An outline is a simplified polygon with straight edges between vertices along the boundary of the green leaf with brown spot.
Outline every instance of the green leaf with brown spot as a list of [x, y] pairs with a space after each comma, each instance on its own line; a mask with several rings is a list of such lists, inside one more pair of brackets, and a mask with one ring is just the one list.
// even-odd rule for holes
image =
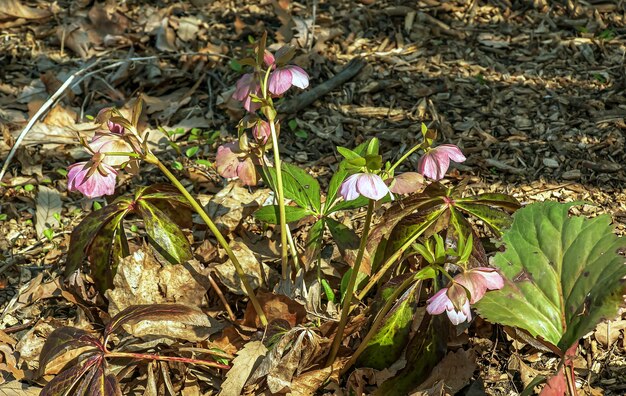
[[169, 261], [175, 264], [184, 262], [192, 258], [191, 248], [189, 242], [180, 228], [172, 222], [166, 214], [155, 206], [144, 200], [138, 201], [137, 209], [144, 222], [146, 232], [149, 237], [150, 243]]

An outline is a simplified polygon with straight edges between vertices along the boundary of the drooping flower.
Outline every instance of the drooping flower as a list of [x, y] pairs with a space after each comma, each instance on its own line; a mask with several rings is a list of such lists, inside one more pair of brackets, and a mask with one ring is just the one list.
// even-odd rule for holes
[[449, 144], [443, 144], [427, 151], [423, 157], [419, 160], [418, 169], [419, 173], [434, 180], [439, 180], [443, 178], [449, 167], [450, 160], [460, 163], [466, 160], [466, 158], [457, 146]]
[[288, 90], [292, 85], [302, 89], [308, 88], [309, 82], [309, 76], [301, 67], [294, 65], [290, 65], [278, 68], [277, 68], [269, 74], [268, 89], [273, 95], [281, 95]]
[[471, 315], [470, 304], [474, 304], [484, 297], [487, 290], [494, 290], [501, 289], [504, 285], [504, 281], [502, 277], [494, 268], [482, 267], [478, 267], [463, 272], [455, 276], [450, 286], [440, 290], [428, 300], [427, 312], [431, 314], [440, 314], [445, 311], [451, 322], [455, 325], [471, 320]]
[[374, 200], [379, 200], [386, 196], [389, 193], [389, 189], [380, 176], [372, 173], [357, 173], [346, 178], [340, 187], [339, 192], [342, 197], [347, 201], [356, 199], [361, 195]]
[[233, 98], [241, 102], [246, 110], [250, 112], [256, 111], [261, 105], [257, 102], [252, 101], [250, 94], [253, 94], [260, 97], [260, 86], [256, 78], [254, 73], [247, 73], [242, 76], [236, 83], [236, 89], [233, 95]]
[[81, 162], [71, 165], [68, 169], [68, 191], [79, 191], [89, 198], [94, 198], [106, 195], [113, 195], [115, 188], [117, 171], [111, 166], [102, 162], [101, 154], [96, 154], [92, 160], [87, 162]]
[[255, 162], [249, 154], [240, 150], [237, 143], [228, 143], [218, 147], [215, 163], [219, 174], [225, 178], [240, 178], [245, 185], [253, 186], [257, 184], [259, 180], [259, 178], [255, 168]]
[[427, 312], [432, 315], [443, 313], [445, 311], [450, 320], [455, 326], [466, 321], [470, 321], [472, 317], [471, 312], [469, 299], [465, 296], [464, 301], [454, 301], [453, 298], [466, 293], [465, 289], [460, 285], [454, 283], [448, 288], [444, 288], [440, 290], [427, 301]]

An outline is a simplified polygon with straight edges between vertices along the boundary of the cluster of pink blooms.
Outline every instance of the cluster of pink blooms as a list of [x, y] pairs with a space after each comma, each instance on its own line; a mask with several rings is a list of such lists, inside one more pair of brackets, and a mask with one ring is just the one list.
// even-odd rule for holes
[[414, 172], [408, 172], [384, 181], [379, 175], [372, 173], [357, 173], [350, 176], [342, 183], [339, 191], [344, 200], [353, 200], [362, 195], [363, 196], [373, 200], [379, 200], [391, 193], [404, 194], [416, 191], [421, 186], [420, 177], [425, 176], [434, 180], [439, 180], [443, 178], [449, 167], [451, 160], [460, 163], [467, 159], [456, 145], [445, 144], [428, 150], [420, 160], [418, 166], [419, 175]]
[[494, 268], [484, 267], [478, 267], [463, 272], [455, 276], [449, 286], [440, 290], [427, 301], [427, 312], [433, 315], [442, 313], [445, 311], [451, 322], [456, 325], [472, 319], [470, 304], [474, 304], [484, 297], [487, 290], [496, 290], [500, 289], [505, 285], [502, 277]]
[[[226, 178], [238, 178], [246, 185], [256, 185], [259, 179], [255, 167], [261, 163], [260, 157], [246, 143], [247, 149], [242, 149], [241, 144], [229, 143], [218, 147], [216, 159], [216, 167], [219, 174]], [[274, 97], [280, 96], [293, 86], [303, 89], [307, 88], [309, 84], [309, 76], [301, 67], [294, 65], [284, 65], [284, 61], [290, 59], [290, 47], [286, 46], [276, 51], [276, 56], [265, 50], [263, 58], [263, 62], [270, 71], [267, 84], [267, 93]], [[262, 105], [253, 99], [262, 97], [260, 80], [263, 74], [259, 69], [251, 73], [244, 74], [237, 82], [233, 98], [241, 102], [246, 110], [251, 113], [255, 113]], [[257, 119], [252, 127], [252, 133], [257, 143], [263, 146], [267, 144], [271, 136], [270, 124], [265, 120]]]
[[[106, 195], [111, 195], [114, 193], [118, 171], [115, 170], [129, 161], [129, 157], [125, 156], [119, 156], [107, 155], [107, 153], [121, 153], [126, 152], [130, 153], [134, 151], [129, 143], [123, 139], [125, 128], [108, 120], [107, 125], [109, 131], [100, 131], [96, 133], [86, 148], [91, 152], [92, 157], [89, 161], [81, 162], [71, 165], [68, 169], [68, 191], [79, 191], [89, 198], [95, 198]], [[105, 108], [100, 114], [111, 110]]]

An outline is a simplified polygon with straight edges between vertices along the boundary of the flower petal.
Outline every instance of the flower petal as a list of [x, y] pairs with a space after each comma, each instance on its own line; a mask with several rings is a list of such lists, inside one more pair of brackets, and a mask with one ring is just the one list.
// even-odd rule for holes
[[291, 72], [292, 76], [291, 80], [291, 84], [301, 89], [306, 89], [309, 85], [309, 77], [305, 70], [298, 66], [292, 65], [284, 68]]
[[437, 147], [435, 149], [446, 153], [447, 157], [451, 160], [458, 163], [465, 162], [466, 158], [458, 146], [449, 144], [445, 144]]
[[275, 95], [281, 95], [285, 92], [291, 87], [292, 83], [292, 75], [291, 71], [287, 68], [279, 68], [274, 71], [270, 74], [268, 84], [268, 88], [271, 93]]
[[104, 175], [97, 170], [88, 177], [86, 177], [93, 165], [91, 162], [81, 162], [73, 165], [69, 167], [68, 176], [68, 190], [73, 191], [78, 190], [86, 196], [90, 198], [94, 198], [106, 195], [112, 195], [115, 189], [117, 170], [106, 164], [100, 164], [100, 169], [106, 174]]
[[227, 178], [232, 178], [237, 177], [237, 168], [239, 164], [239, 159], [236, 152], [237, 143], [228, 143], [218, 147], [215, 164], [218, 172], [222, 177]]
[[427, 301], [428, 304], [426, 308], [427, 312], [432, 315], [440, 314], [447, 310], [448, 308], [453, 309], [453, 305], [447, 295], [448, 288], [444, 288], [440, 290], [429, 299]]
[[358, 175], [356, 186], [358, 192], [362, 195], [370, 199], [379, 200], [386, 196], [389, 192], [388, 188], [380, 176], [375, 174], [367, 173], [362, 173]]
[[357, 190], [356, 183], [357, 183], [359, 174], [354, 174], [345, 179], [341, 185], [339, 190], [339, 194], [343, 197], [345, 201], [349, 201], [358, 198], [360, 194]]
[[406, 194], [414, 192], [420, 189], [423, 185], [425, 181], [423, 176], [416, 172], [407, 172], [396, 176], [392, 179], [390, 184], [389, 189], [392, 193], [401, 194]]

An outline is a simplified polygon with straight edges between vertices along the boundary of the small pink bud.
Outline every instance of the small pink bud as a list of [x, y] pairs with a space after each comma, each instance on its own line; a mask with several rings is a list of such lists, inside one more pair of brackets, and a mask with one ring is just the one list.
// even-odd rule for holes
[[260, 120], [253, 126], [252, 133], [256, 140], [262, 143], [262, 144], [266, 144], [271, 135], [271, 129], [269, 123], [266, 121]]
[[439, 180], [444, 177], [449, 167], [450, 160], [460, 163], [467, 159], [456, 145], [444, 144], [427, 151], [423, 157], [419, 160], [418, 169], [419, 173], [434, 180]]

